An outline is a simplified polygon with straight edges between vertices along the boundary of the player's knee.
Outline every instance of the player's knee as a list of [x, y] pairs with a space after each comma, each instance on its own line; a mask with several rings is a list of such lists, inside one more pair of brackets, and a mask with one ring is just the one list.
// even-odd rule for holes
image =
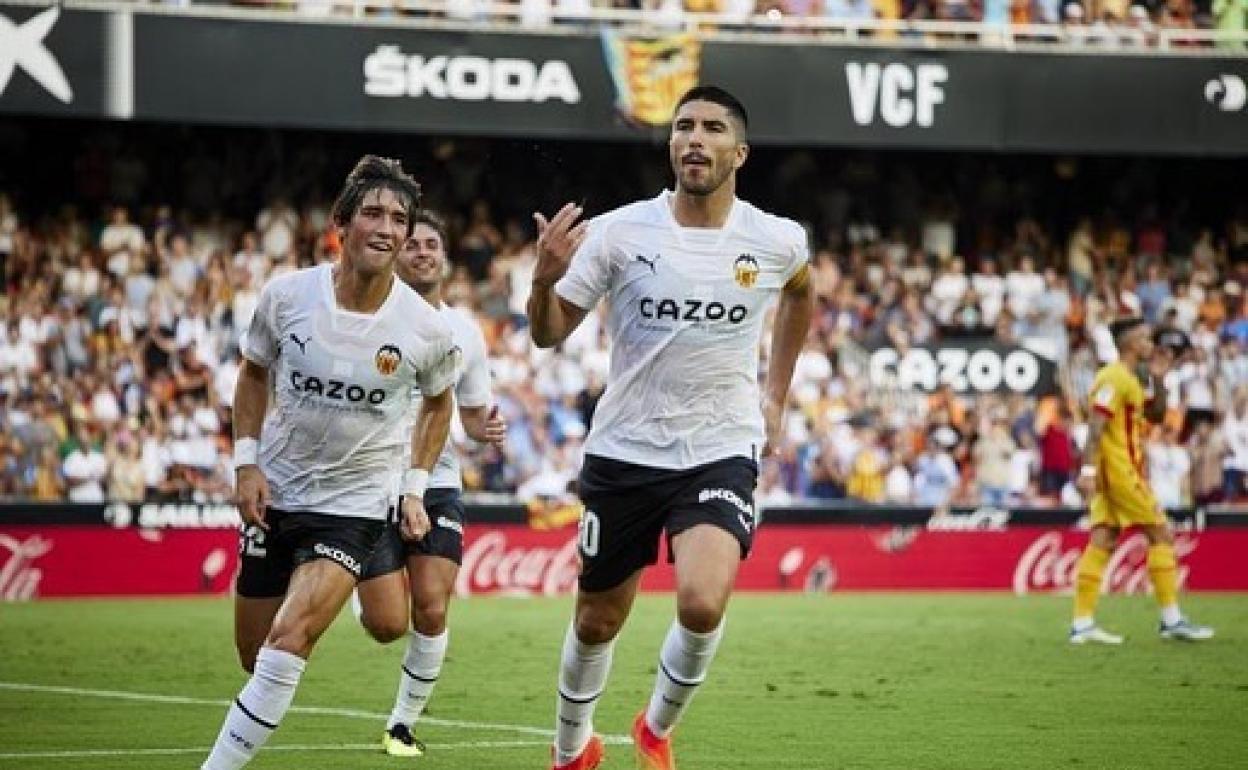
[[367, 633], [375, 640], [380, 643], [385, 644], [398, 640], [407, 633], [407, 619], [401, 616], [374, 618], [366, 615], [362, 618], [362, 623]]
[[440, 634], [446, 629], [447, 621], [447, 606], [445, 602], [431, 602], [413, 606], [412, 623], [414, 629], [425, 636], [435, 636]]
[[684, 628], [696, 633], [709, 633], [718, 628], [722, 620], [724, 612], [724, 604], [707, 594], [696, 594], [689, 596], [679, 597], [677, 613], [679, 621]]
[[295, 655], [306, 659], [310, 654], [316, 642], [317, 637], [306, 623], [295, 622], [274, 628], [265, 642], [265, 646]]
[[1145, 534], [1151, 545], [1169, 545], [1174, 543], [1174, 537], [1171, 528], [1167, 525], [1156, 525], [1145, 528]]
[[1112, 550], [1116, 547], [1117, 541], [1117, 531], [1111, 528], [1102, 526], [1097, 526], [1092, 531], [1090, 537], [1092, 544], [1099, 548], [1107, 550]]
[[608, 642], [614, 639], [623, 623], [624, 617], [614, 612], [608, 610], [588, 611], [583, 610], [577, 614], [575, 625], [576, 637], [585, 644], [600, 644]]

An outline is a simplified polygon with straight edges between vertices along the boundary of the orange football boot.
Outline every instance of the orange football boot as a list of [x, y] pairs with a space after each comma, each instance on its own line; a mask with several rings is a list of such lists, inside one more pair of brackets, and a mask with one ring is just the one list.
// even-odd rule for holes
[[[605, 750], [603, 742], [599, 736], [593, 735], [580, 755], [565, 765], [559, 765], [552, 762], [552, 770], [593, 770], [599, 766], [605, 755]], [[552, 746], [552, 756], [554, 751]]]
[[675, 770], [675, 763], [672, 755], [670, 738], [660, 738], [655, 736], [647, 724], [644, 710], [637, 715], [634, 722], [632, 732], [636, 751], [637, 767], [643, 770]]

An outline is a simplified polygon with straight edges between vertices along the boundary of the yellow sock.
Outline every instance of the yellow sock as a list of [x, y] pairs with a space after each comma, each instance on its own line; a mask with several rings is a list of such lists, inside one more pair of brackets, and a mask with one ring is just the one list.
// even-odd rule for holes
[[1147, 558], [1147, 566], [1158, 604], [1161, 608], [1176, 607], [1178, 591], [1177, 584], [1177, 564], [1172, 544], [1156, 544], [1149, 548]]
[[1093, 617], [1099, 596], [1103, 574], [1110, 557], [1110, 551], [1089, 543], [1085, 549], [1078, 564], [1074, 611], [1075, 620], [1089, 619]]

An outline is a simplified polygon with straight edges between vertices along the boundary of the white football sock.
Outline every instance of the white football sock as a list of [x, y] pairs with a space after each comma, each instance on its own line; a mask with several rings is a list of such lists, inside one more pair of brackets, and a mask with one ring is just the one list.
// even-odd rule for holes
[[296, 655], [266, 647], [259, 651], [252, 676], [229, 709], [223, 726], [210, 755], [202, 766], [202, 770], [237, 770], [249, 762], [277, 727], [292, 702], [298, 684], [307, 662]]
[[411, 727], [420, 716], [438, 679], [448, 646], [449, 629], [444, 629], [442, 633], [431, 637], [412, 630], [409, 635], [409, 642], [403, 663], [395, 703], [387, 723], [387, 729], [399, 723]]
[[662, 646], [655, 686], [646, 714], [646, 722], [656, 737], [664, 738], [669, 735], [706, 675], [723, 634], [723, 624], [709, 633], [696, 633], [684, 628], [678, 621], [674, 621]]
[[571, 762], [583, 751], [593, 733], [592, 719], [597, 700], [603, 692], [612, 662], [614, 640], [600, 644], [587, 644], [580, 641], [573, 627], [569, 627], [563, 646], [558, 688], [558, 699], [555, 741], [555, 764], [562, 765]]
[[1172, 626], [1177, 623], [1182, 619], [1182, 615], [1178, 605], [1174, 604], [1160, 609], [1161, 619], [1166, 626]]

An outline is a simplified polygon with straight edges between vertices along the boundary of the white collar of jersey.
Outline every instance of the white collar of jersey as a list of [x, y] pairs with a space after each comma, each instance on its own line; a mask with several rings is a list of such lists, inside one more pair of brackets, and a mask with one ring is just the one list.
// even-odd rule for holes
[[709, 234], [716, 233], [717, 237], [712, 246], [713, 250], [718, 251], [726, 239], [735, 229], [743, 207], [740, 200], [734, 196], [732, 206], [728, 216], [723, 226], [719, 228], [709, 228], [687, 227], [679, 224], [675, 218], [674, 211], [674, 191], [665, 189], [659, 195], [656, 200], [662, 209], [666, 220], [683, 248], [690, 246], [686, 238], [695, 237], [701, 242], [697, 245], [705, 246], [705, 239]]
[[407, 287], [395, 274], [389, 292], [386, 298], [376, 311], [369, 313], [355, 311], [341, 307], [337, 302], [333, 282], [333, 263], [327, 263], [317, 268], [322, 270], [321, 286], [327, 303], [335, 315], [340, 314], [354, 318], [378, 320], [383, 317], [386, 310], [395, 300], [401, 290], [400, 286]]

